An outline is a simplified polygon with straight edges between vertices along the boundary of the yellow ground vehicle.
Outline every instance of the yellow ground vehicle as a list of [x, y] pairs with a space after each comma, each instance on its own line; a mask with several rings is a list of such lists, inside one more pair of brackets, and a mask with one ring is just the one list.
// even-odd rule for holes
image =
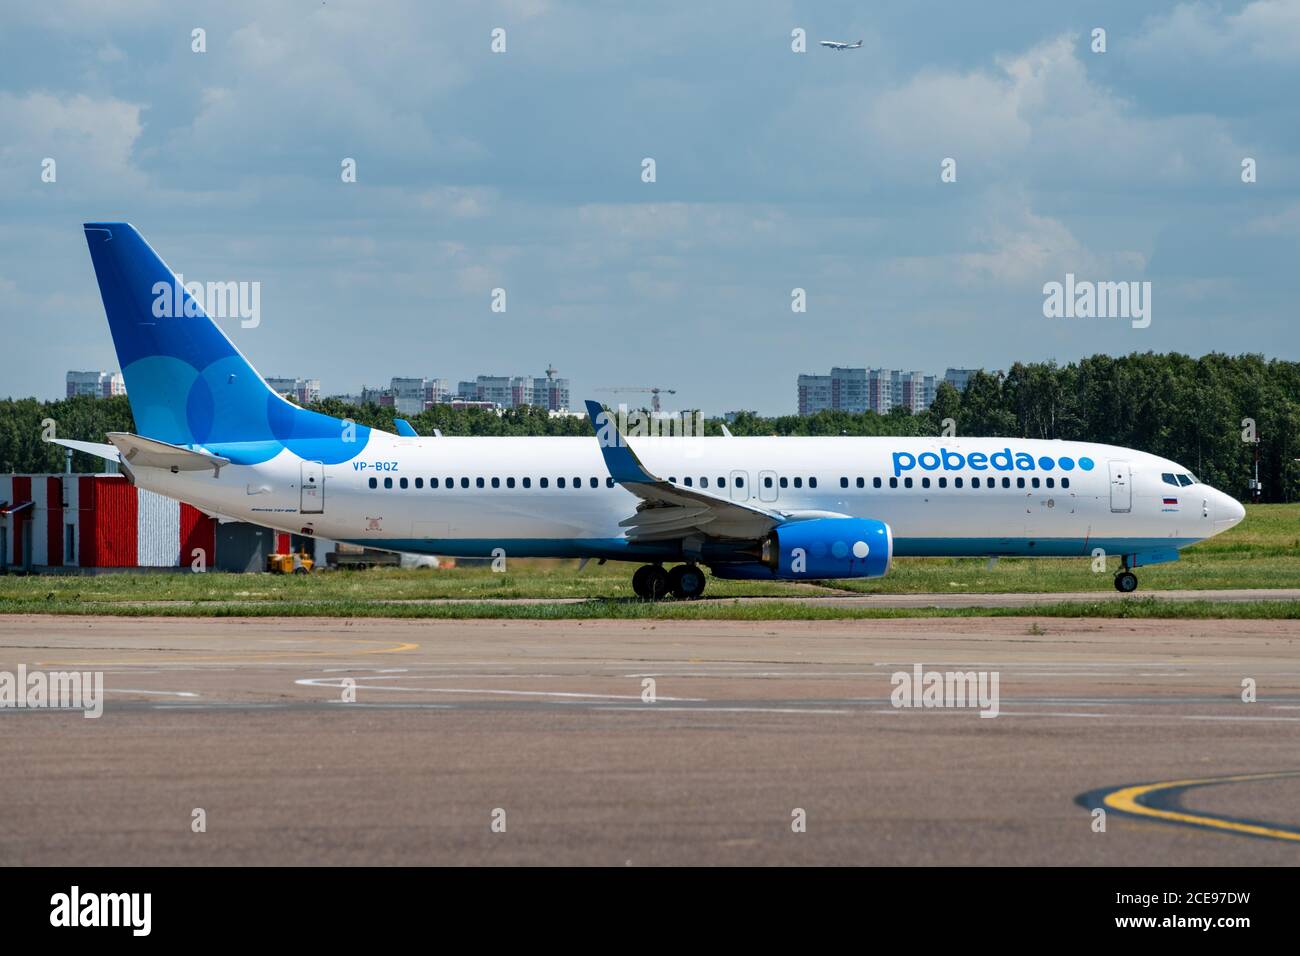
[[292, 574], [307, 574], [313, 569], [314, 563], [311, 557], [305, 552], [298, 553], [271, 553], [267, 559], [267, 570], [271, 573]]

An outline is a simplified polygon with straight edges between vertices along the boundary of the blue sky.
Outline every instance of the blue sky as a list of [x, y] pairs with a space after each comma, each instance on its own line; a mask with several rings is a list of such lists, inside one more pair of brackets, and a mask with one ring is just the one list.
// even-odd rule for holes
[[[14, 7], [0, 38], [0, 312], [10, 346], [0, 357], [0, 394], [58, 397], [67, 368], [117, 368], [80, 225], [89, 220], [130, 220], [186, 279], [260, 281], [262, 324], [226, 330], [263, 374], [319, 376], [326, 393], [352, 392], [398, 375], [538, 374], [551, 362], [572, 380], [575, 401], [605, 385], [670, 385], [681, 407], [793, 412], [796, 374], [839, 365], [942, 369], [1130, 351], [1244, 352], [1300, 359], [1300, 109], [1300, 0], [1168, 4], [1113, 2], [686, 3], [414, 2], [172, 3], [75, 0]], [[1151, 281], [1152, 323], [1043, 317], [1043, 285], [1069, 273], [1097, 281]], [[815, 46], [817, 39], [865, 40], [862, 49], [838, 54]], [[342, 158], [357, 159], [357, 183], [340, 181]], [[939, 182], [943, 158], [957, 160], [957, 182]], [[57, 160], [57, 183], [40, 182], [43, 158]], [[490, 311], [492, 288], [506, 288], [507, 312]], [[1241, 183], [1242, 158], [1256, 160], [1258, 182]], [[791, 313], [794, 287], [807, 290], [808, 312]], [[207, 53], [191, 52], [192, 28], [206, 29]], [[791, 52], [792, 29], [805, 29], [811, 49]], [[655, 158], [657, 182], [641, 182], [642, 158]], [[494, 27], [506, 30], [506, 53], [489, 50]], [[1090, 50], [1093, 28], [1107, 30], [1105, 54]]]

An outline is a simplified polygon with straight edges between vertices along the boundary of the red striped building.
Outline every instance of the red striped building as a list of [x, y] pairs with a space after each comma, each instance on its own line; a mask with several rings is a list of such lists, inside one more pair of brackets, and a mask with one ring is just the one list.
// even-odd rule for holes
[[197, 548], [202, 550], [204, 566], [215, 566], [217, 521], [193, 507], [135, 487], [120, 474], [47, 474], [43, 475], [0, 475], [0, 568], [28, 570], [191, 567]]

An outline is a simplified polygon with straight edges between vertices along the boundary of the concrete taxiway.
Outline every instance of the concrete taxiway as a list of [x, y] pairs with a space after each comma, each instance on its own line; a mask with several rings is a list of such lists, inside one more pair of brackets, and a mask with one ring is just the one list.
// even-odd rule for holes
[[[1295, 864], [1300, 858], [1300, 629], [1296, 622], [990, 618], [802, 622], [660, 621], [431, 621], [300, 619], [0, 617], [0, 668], [103, 671], [107, 702], [99, 720], [75, 712], [0, 709], [0, 864], [548, 863], [623, 864]], [[890, 675], [922, 669], [998, 674], [998, 717], [982, 719], [976, 709], [895, 708]]]
[[[1241, 603], [1300, 601], [1300, 589], [1270, 589], [1164, 590], [1124, 594], [1115, 591], [1039, 592], [1013, 592], [999, 593], [979, 592], [882, 594], [816, 593], [794, 589], [782, 596], [704, 597], [698, 603], [756, 604], [789, 603], [812, 607], [899, 609], [943, 608], [947, 609], [998, 608], [1018, 608], [1067, 603], [1130, 602], [1148, 599], [1162, 601], [1192, 601], [1216, 603]], [[467, 605], [476, 604], [514, 606], [549, 604], [572, 605], [590, 603], [591, 597], [553, 598], [507, 598], [476, 597], [472, 598], [403, 598], [374, 602], [396, 607], [420, 605]], [[192, 602], [175, 600], [125, 602], [134, 606], [162, 610], [172, 607], [190, 607]]]

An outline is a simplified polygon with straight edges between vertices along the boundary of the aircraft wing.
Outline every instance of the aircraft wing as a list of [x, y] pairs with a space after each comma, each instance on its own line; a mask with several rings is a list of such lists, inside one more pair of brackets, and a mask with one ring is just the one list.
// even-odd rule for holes
[[641, 500], [634, 514], [620, 523], [628, 539], [635, 542], [675, 540], [695, 535], [719, 538], [755, 539], [787, 519], [781, 513], [714, 495], [702, 489], [681, 487], [649, 473], [617, 428], [613, 417], [603, 410], [597, 402], [587, 401], [586, 406], [610, 476]]

